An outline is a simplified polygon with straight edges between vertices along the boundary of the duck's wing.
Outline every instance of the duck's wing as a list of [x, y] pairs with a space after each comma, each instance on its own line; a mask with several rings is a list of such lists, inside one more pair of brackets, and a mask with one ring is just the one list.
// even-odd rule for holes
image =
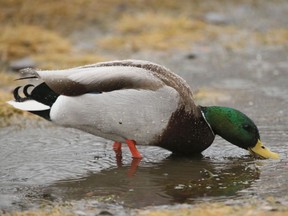
[[26, 71], [30, 77], [37, 77], [42, 79], [52, 90], [61, 95], [72, 96], [82, 95], [83, 94], [93, 92], [108, 92], [116, 90], [129, 89], [139, 89], [152, 90], [154, 91], [163, 87], [168, 86], [176, 90], [179, 94], [181, 103], [185, 108], [186, 111], [191, 112], [198, 115], [197, 107], [193, 100], [192, 92], [188, 84], [179, 76], [162, 66], [151, 62], [138, 60], [122, 60], [120, 61], [115, 61], [103, 62], [79, 67], [63, 70], [38, 70], [40, 71], [31, 70]]
[[27, 70], [23, 73], [29, 74], [29, 78], [41, 78], [52, 90], [61, 95], [72, 96], [80, 95], [91, 92], [106, 92], [123, 89], [149, 89], [154, 90], [158, 89], [164, 85], [162, 81], [153, 75], [150, 70], [139, 67], [134, 67], [123, 64], [107, 64], [112, 62], [106, 62], [106, 64], [103, 63], [90, 65], [68, 69], [60, 70]]

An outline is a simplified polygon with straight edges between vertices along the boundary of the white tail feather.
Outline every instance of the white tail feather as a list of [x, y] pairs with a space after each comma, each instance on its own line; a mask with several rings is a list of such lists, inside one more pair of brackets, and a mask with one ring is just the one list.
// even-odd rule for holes
[[38, 102], [34, 100], [28, 100], [21, 102], [17, 102], [13, 100], [8, 101], [6, 102], [11, 105], [15, 108], [22, 110], [29, 111], [41, 111], [50, 109], [50, 107], [44, 104]]

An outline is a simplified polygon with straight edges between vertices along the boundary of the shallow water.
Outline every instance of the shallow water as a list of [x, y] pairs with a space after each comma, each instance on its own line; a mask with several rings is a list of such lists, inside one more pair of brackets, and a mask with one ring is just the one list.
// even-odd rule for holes
[[[111, 203], [116, 206], [135, 207], [183, 203], [193, 203], [208, 200], [230, 202], [244, 202], [250, 198], [263, 200], [271, 196], [284, 205], [288, 205], [288, 161], [287, 157], [288, 147], [288, 98], [287, 90], [288, 76], [287, 53], [282, 50], [264, 50], [263, 52], [229, 55], [229, 65], [219, 65], [217, 61], [210, 62], [209, 54], [204, 58], [197, 58], [192, 61], [182, 59], [182, 66], [178, 65], [179, 56], [173, 58], [169, 61], [171, 56], [161, 56], [162, 63], [184, 77], [192, 87], [194, 91], [198, 88], [210, 88], [224, 95], [212, 101], [216, 104], [236, 107], [249, 115], [258, 125], [263, 143], [282, 156], [280, 160], [260, 160], [250, 157], [248, 152], [232, 145], [218, 137], [209, 149], [203, 152], [203, 156], [198, 158], [179, 158], [171, 156], [170, 152], [154, 147], [138, 147], [144, 157], [141, 161], [137, 170], [133, 170], [133, 162], [127, 147], [123, 145], [123, 160], [117, 164], [112, 147], [112, 142], [72, 129], [60, 128], [41, 121], [22, 128], [13, 126], [0, 129], [0, 209], [26, 209], [47, 202], [93, 200]], [[187, 69], [181, 71], [183, 65]], [[206, 66], [205, 70], [200, 68]]]
[[4, 209], [28, 208], [46, 201], [66, 201], [86, 199], [106, 201], [120, 204], [127, 207], [142, 207], [152, 205], [157, 205], [198, 202], [202, 200], [219, 200], [224, 201], [257, 197], [263, 199], [268, 196], [273, 196], [285, 201], [285, 197], [288, 193], [287, 172], [283, 171], [288, 169], [287, 152], [287, 127], [279, 126], [272, 129], [267, 126], [261, 126], [260, 129], [263, 135], [263, 140], [271, 146], [274, 151], [280, 152], [282, 160], [256, 160], [249, 156], [248, 152], [235, 147], [219, 138], [215, 142], [210, 148], [203, 152], [203, 156], [198, 158], [184, 158], [172, 156], [168, 151], [155, 147], [138, 147], [144, 157], [141, 161], [137, 170], [131, 170], [133, 161], [127, 147], [123, 146], [123, 161], [117, 165], [111, 142], [71, 129], [53, 127], [16, 129], [12, 127], [1, 130], [0, 197], [0, 207]]

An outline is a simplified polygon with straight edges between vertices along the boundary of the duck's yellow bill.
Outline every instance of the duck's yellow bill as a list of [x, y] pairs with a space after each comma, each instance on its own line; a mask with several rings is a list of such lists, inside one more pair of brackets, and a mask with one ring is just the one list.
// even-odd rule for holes
[[259, 139], [257, 143], [254, 148], [249, 148], [249, 150], [251, 153], [266, 159], [270, 158], [273, 159], [279, 159], [280, 157], [278, 153], [275, 153], [271, 151], [266, 147], [264, 146], [260, 140]]

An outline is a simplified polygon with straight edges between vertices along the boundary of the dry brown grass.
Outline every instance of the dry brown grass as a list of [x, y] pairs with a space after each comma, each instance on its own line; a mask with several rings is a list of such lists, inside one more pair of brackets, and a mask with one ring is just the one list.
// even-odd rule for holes
[[66, 31], [77, 28], [93, 24], [99, 26], [107, 26], [111, 22], [115, 21], [119, 15], [124, 13], [133, 14], [145, 11], [164, 11], [170, 13], [182, 14], [185, 13], [191, 13], [192, 10], [194, 14], [200, 13], [201, 9], [206, 7], [213, 3], [213, 0], [209, 0], [204, 3], [203, 1], [199, 0], [189, 1], [191, 0], [182, 0], [180, 5], [178, 1], [170, 0], [161, 0], [157, 1], [151, 0], [107, 0], [103, 1], [85, 0], [79, 0], [75, 1], [64, 0], [60, 1], [56, 0], [45, 1], [41, 0], [9, 0], [9, 1], [0, 1], [0, 23], [3, 23], [13, 25], [21, 23], [24, 24], [28, 24], [41, 25], [59, 31], [63, 30]]
[[20, 25], [18, 26], [7, 26], [1, 29], [0, 42], [0, 52], [1, 60], [4, 61], [8, 59], [12, 59], [19, 58], [32, 55], [40, 55], [68, 53], [71, 51], [71, 45], [69, 41], [65, 39], [55, 32], [50, 31], [38, 26], [24, 25]]
[[101, 47], [105, 49], [113, 49], [121, 47], [126, 47], [136, 51], [143, 49], [149, 49], [164, 50], [176, 48], [182, 48], [187, 47], [188, 44], [192, 44], [196, 42], [200, 42], [206, 39], [214, 32], [211, 26], [201, 21], [190, 19], [185, 16], [172, 16], [164, 14], [148, 12], [134, 15], [125, 15], [115, 24], [115, 34], [109, 38], [105, 38], [100, 41]]
[[[198, 204], [188, 207], [179, 207], [167, 209], [155, 210], [149, 208], [145, 210], [141, 209], [137, 210], [131, 210], [132, 214], [130, 215], [147, 216], [220, 216], [228, 216], [232, 215], [237, 216], [284, 216], [288, 215], [288, 210], [284, 208], [281, 210], [277, 210], [272, 208], [259, 205], [256, 203], [249, 205], [243, 205], [231, 206], [221, 203], [204, 203], [202, 204]], [[71, 213], [73, 208], [69, 210], [65, 207], [55, 207], [47, 209], [42, 209], [19, 212], [7, 213], [3, 215], [6, 216], [63, 216], [69, 216], [78, 215], [75, 213]], [[91, 213], [91, 210], [88, 211]]]
[[96, 62], [105, 59], [96, 55], [88, 54], [77, 53], [73, 51], [71, 43], [68, 39], [61, 35], [56, 32], [48, 30], [38, 26], [21, 25], [19, 26], [13, 26], [15, 27], [8, 26], [2, 29], [2, 33], [0, 36], [0, 61], [8, 61], [14, 59], [30, 56], [35, 60], [42, 69], [60, 68], [71, 67], [79, 65], [87, 64]]
[[272, 29], [262, 33], [255, 33], [255, 40], [258, 40], [261, 44], [268, 45], [288, 45], [288, 28], [281, 28], [277, 29]]
[[24, 113], [22, 111], [14, 109], [5, 102], [12, 99], [12, 94], [10, 93], [10, 89], [9, 85], [16, 79], [16, 76], [13, 74], [9, 74], [2, 72], [0, 72], [1, 81], [0, 98], [0, 128], [9, 124], [9, 119], [13, 116]]
[[15, 83], [14, 80], [18, 77], [14, 74], [10, 74], [2, 72], [0, 72], [0, 76], [1, 78], [0, 82], [1, 86], [0, 93], [0, 127], [6, 126], [10, 124], [10, 119], [19, 115], [23, 115], [23, 111], [12, 108], [11, 106], [6, 103], [6, 101], [11, 100], [13, 96], [12, 97], [11, 88], [11, 83]]
[[251, 46], [276, 45], [288, 45], [288, 29], [283, 28], [277, 29], [272, 29], [268, 31], [260, 32], [237, 28], [236, 26], [230, 25], [215, 25], [193, 18], [182, 15], [174, 15], [156, 12], [144, 12], [139, 14], [125, 14], [117, 21], [112, 29], [114, 30], [114, 34], [108, 37], [99, 40], [99, 44], [101, 48], [110, 50], [121, 49], [136, 51], [147, 49], [161, 50], [178, 49], [191, 49], [194, 45], [201, 44], [205, 44], [210, 45], [212, 40], [214, 44], [218, 44], [230, 50], [236, 50]]
[[56, 208], [48, 209], [43, 209], [27, 211], [20, 212], [16, 212], [4, 214], [6, 216], [70, 216], [77, 215], [72, 213], [71, 213], [64, 210], [63, 208], [55, 207]]
[[141, 211], [137, 214], [140, 216], [220, 216], [218, 215], [225, 216], [229, 216], [231, 215], [238, 216], [284, 216], [288, 215], [288, 210], [278, 211], [271, 211], [259, 208], [256, 206], [251, 205], [247, 206], [230, 206], [223, 204], [219, 203], [209, 204], [205, 203], [207, 204], [202, 204], [189, 208], [180, 208], [169, 210], [156, 210]]
[[18, 78], [16, 74], [12, 73], [5, 73], [4, 71], [0, 71], [0, 75], [1, 79], [0, 81], [2, 90], [3, 89], [9, 87], [15, 80], [16, 79]]
[[11, 94], [4, 91], [0, 90], [0, 127], [3, 127], [9, 125], [10, 123], [11, 118], [15, 117], [18, 115], [23, 115], [24, 112], [20, 110], [12, 108], [11, 106], [6, 103], [6, 101], [11, 100]]
[[[100, 31], [109, 30], [110, 34], [106, 34], [95, 41], [94, 46], [98, 45], [105, 51], [112, 51], [120, 49], [136, 51], [146, 49], [165, 50], [169, 49], [190, 48], [195, 44], [212, 42], [216, 44], [220, 44], [229, 49], [237, 49], [254, 44], [287, 44], [287, 29], [272, 29], [266, 32], [247, 32], [234, 26], [220, 26], [206, 23], [200, 20], [204, 12], [216, 10], [215, 6], [231, 4], [231, 1], [223, 0], [217, 4], [211, 0], [202, 1], [198, 0], [193, 1], [183, 0], [180, 5], [177, 1], [169, 0], [154, 1], [150, 0], [126, 0], [122, 1], [116, 0], [99, 1], [85, 0], [71, 1], [65, 0], [61, 1], [53, 0], [48, 2], [39, 0], [10, 0], [0, 2], [0, 21], [2, 25], [0, 40], [0, 60], [4, 61], [28, 55], [37, 55], [38, 59], [46, 59], [45, 53], [50, 54], [49, 62], [53, 59], [52, 55], [57, 54], [60, 60], [72, 52], [73, 48], [67, 36], [72, 32], [91, 26]], [[241, 0], [250, 4], [259, 4], [258, 0]], [[71, 57], [72, 62], [76, 61], [76, 58]], [[56, 61], [54, 66], [61, 62]], [[79, 63], [86, 62], [82, 59]], [[61, 53], [66, 54], [60, 57]]]
[[46, 28], [53, 29], [59, 31], [68, 31], [77, 27], [85, 26], [85, 22], [90, 23], [95, 22], [99, 23], [102, 16], [107, 14], [111, 9], [111, 5], [119, 3], [120, 2], [116, 0], [102, 1], [80, 0], [74, 1], [65, 0], [61, 1], [53, 0], [49, 1], [35, 0], [11, 0], [7, 1], [0, 1], [0, 22], [4, 23], [8, 23], [10, 25], [17, 25], [20, 23], [25, 24], [29, 24], [45, 26]]

